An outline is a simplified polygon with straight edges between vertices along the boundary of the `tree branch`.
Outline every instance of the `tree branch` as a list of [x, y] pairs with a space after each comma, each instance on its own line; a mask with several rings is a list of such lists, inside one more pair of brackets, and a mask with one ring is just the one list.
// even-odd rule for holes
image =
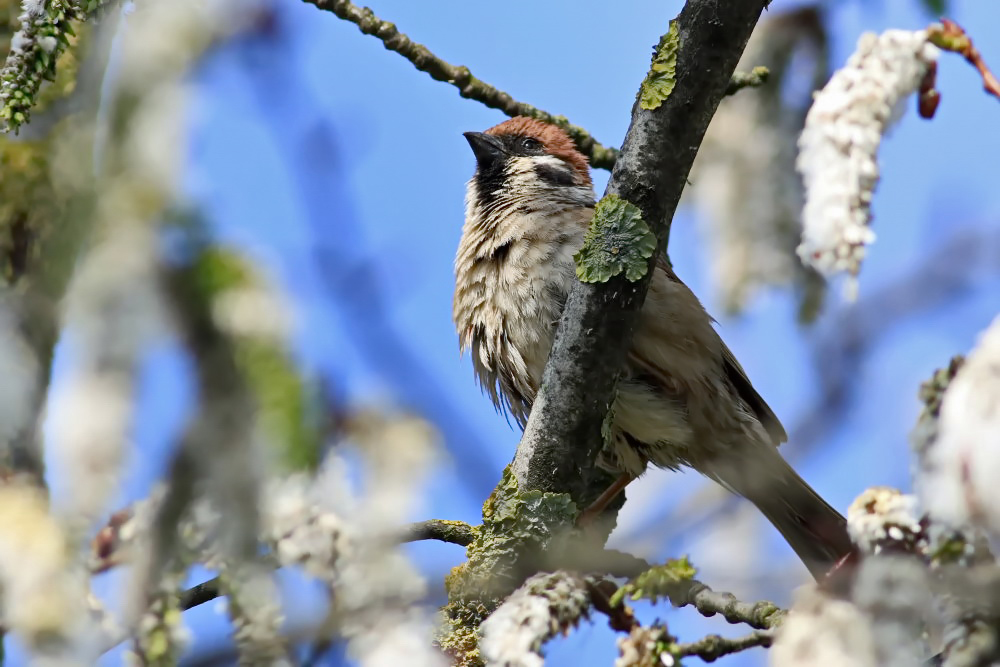
[[747, 635], [735, 638], [727, 638], [717, 635], [709, 635], [695, 642], [679, 644], [669, 652], [675, 657], [696, 656], [708, 662], [712, 662], [721, 657], [756, 647], [770, 647], [773, 641], [773, 632], [769, 630], [756, 630]]
[[768, 68], [763, 66], [758, 66], [753, 68], [750, 72], [738, 72], [734, 73], [726, 89], [725, 95], [732, 95], [746, 87], [759, 87], [764, 85], [768, 80], [770, 76], [770, 72]]
[[411, 524], [402, 531], [399, 541], [405, 543], [426, 540], [436, 540], [462, 546], [467, 546], [474, 540], [476, 528], [460, 521], [439, 520], [428, 520]]
[[[461, 96], [481, 103], [490, 108], [496, 109], [512, 117], [520, 115], [532, 117], [558, 126], [566, 131], [589, 160], [592, 167], [611, 170], [618, 156], [618, 150], [602, 145], [585, 129], [571, 123], [563, 116], [557, 116], [515, 99], [509, 94], [475, 77], [467, 67], [453, 65], [438, 57], [425, 46], [416, 42], [398, 30], [394, 23], [380, 19], [369, 7], [359, 7], [348, 0], [303, 0], [358, 26], [362, 33], [374, 36], [384, 43], [385, 48], [403, 56], [419, 70], [428, 74], [434, 79], [457, 87]], [[734, 76], [726, 91], [726, 95], [733, 94], [743, 88], [763, 85], [767, 79], [767, 72], [756, 67], [752, 72]]]
[[623, 365], [637, 313], [643, 302], [654, 264], [667, 245], [670, 223], [692, 164], [707, 127], [730, 82], [731, 76], [764, 6], [766, 0], [743, 0], [723, 4], [708, 0], [689, 0], [676, 21], [678, 43], [673, 90], [655, 110], [643, 109], [638, 102], [633, 107], [631, 124], [605, 193], [615, 195], [639, 208], [643, 219], [656, 234], [659, 249], [649, 258], [646, 276], [633, 283], [618, 275], [601, 284], [576, 283], [568, 298], [542, 382], [512, 466], [520, 488], [567, 493], [584, 508], [608, 485], [608, 475], [594, 470], [594, 463], [602, 445], [601, 426], [614, 397], [615, 380]]
[[693, 579], [679, 584], [669, 595], [671, 603], [677, 607], [692, 606], [705, 617], [721, 615], [731, 624], [744, 623], [756, 629], [762, 630], [773, 629], [781, 623], [787, 612], [770, 601], [758, 601], [753, 603], [741, 602], [732, 593], [715, 591], [699, 581]]
[[373, 35], [383, 42], [386, 49], [396, 52], [408, 60], [419, 70], [429, 74], [432, 78], [455, 86], [462, 97], [475, 100], [491, 108], [499, 110], [511, 117], [521, 115], [530, 116], [561, 127], [568, 132], [581, 151], [587, 155], [593, 168], [611, 169], [618, 154], [617, 150], [603, 146], [584, 129], [570, 123], [564, 116], [556, 116], [525, 103], [513, 99], [511, 95], [473, 76], [467, 67], [453, 65], [436, 56], [425, 46], [415, 42], [399, 31], [393, 23], [379, 19], [369, 7], [360, 8], [348, 0], [304, 0], [320, 9], [331, 12], [340, 18], [355, 24], [365, 34]]

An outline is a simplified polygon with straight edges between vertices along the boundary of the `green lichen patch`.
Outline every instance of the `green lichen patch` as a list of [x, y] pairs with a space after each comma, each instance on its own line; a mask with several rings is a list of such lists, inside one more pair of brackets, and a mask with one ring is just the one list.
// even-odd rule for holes
[[457, 664], [468, 667], [483, 664], [478, 652], [478, 626], [512, 592], [553, 557], [563, 551], [576, 534], [574, 523], [579, 510], [568, 495], [534, 491], [520, 492], [515, 478], [508, 465], [499, 484], [484, 504], [482, 525], [467, 550], [468, 561], [452, 570], [444, 582], [450, 603], [443, 608], [444, 622], [437, 642]]
[[436, 643], [456, 667], [483, 667], [484, 661], [479, 650], [479, 626], [489, 614], [483, 605], [470, 605], [461, 601], [447, 604], [442, 611], [443, 618], [442, 629]]
[[656, 250], [656, 238], [642, 217], [641, 211], [633, 204], [615, 195], [608, 195], [597, 202], [594, 217], [585, 236], [583, 246], [574, 256], [577, 277], [583, 282], [594, 283], [606, 282], [612, 277], [624, 273], [627, 279], [634, 282], [642, 278], [648, 270], [648, 260]]
[[676, 72], [677, 54], [680, 46], [679, 25], [677, 20], [671, 20], [668, 32], [662, 36], [653, 54], [650, 69], [641, 85], [640, 92], [640, 107], [646, 110], [653, 110], [658, 108], [667, 98], [674, 88], [676, 81]]
[[483, 505], [483, 524], [467, 550], [468, 561], [453, 572], [446, 583], [450, 600], [461, 599], [468, 600], [501, 599], [514, 590], [525, 578], [536, 570], [542, 553], [553, 553], [573, 534], [572, 527], [578, 512], [576, 505], [567, 494], [548, 493], [537, 491], [519, 492], [516, 481], [508, 466], [499, 485]]
[[686, 556], [668, 561], [665, 565], [655, 566], [637, 576], [623, 586], [611, 597], [610, 602], [613, 607], [621, 604], [626, 597], [632, 600], [647, 599], [654, 602], [662, 597], [668, 597], [678, 584], [691, 580], [697, 572]]

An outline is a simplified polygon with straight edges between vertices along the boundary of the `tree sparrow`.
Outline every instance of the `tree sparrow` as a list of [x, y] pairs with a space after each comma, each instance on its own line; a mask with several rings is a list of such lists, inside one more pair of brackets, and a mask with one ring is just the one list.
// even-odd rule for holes
[[[650, 464], [663, 468], [691, 467], [754, 503], [775, 526], [817, 578], [852, 550], [844, 518], [809, 487], [778, 454], [777, 446], [787, 439], [784, 429], [714, 329], [711, 318], [689, 288], [674, 273], [664, 256], [658, 261], [637, 326], [613, 407], [611, 436], [598, 464], [622, 476], [602, 498], [607, 502]], [[523, 427], [540, 384], [561, 312], [576, 277], [573, 256], [581, 246], [596, 203], [587, 160], [562, 129], [528, 117], [515, 117], [484, 132], [464, 133], [477, 159], [477, 170], [467, 186], [465, 223], [455, 263], [456, 283], [453, 312], [462, 351], [470, 350], [476, 377], [497, 408], [508, 412]]]

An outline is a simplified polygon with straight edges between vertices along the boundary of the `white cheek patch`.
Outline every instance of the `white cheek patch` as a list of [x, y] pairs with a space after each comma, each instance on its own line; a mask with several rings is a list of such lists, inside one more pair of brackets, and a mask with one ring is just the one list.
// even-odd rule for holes
[[545, 189], [554, 188], [558, 189], [575, 187], [577, 184], [573, 168], [564, 161], [554, 156], [544, 155], [540, 156], [514, 158], [509, 161], [506, 170], [508, 183], [515, 187], [522, 188]]

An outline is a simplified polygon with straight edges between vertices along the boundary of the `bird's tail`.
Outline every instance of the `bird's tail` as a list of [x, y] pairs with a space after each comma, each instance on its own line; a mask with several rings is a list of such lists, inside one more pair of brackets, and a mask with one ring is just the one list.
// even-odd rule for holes
[[732, 491], [750, 500], [778, 530], [809, 570], [818, 581], [853, 549], [844, 517], [821, 498], [790, 466], [773, 446], [750, 447], [744, 456], [728, 456], [712, 462], [704, 472]]

